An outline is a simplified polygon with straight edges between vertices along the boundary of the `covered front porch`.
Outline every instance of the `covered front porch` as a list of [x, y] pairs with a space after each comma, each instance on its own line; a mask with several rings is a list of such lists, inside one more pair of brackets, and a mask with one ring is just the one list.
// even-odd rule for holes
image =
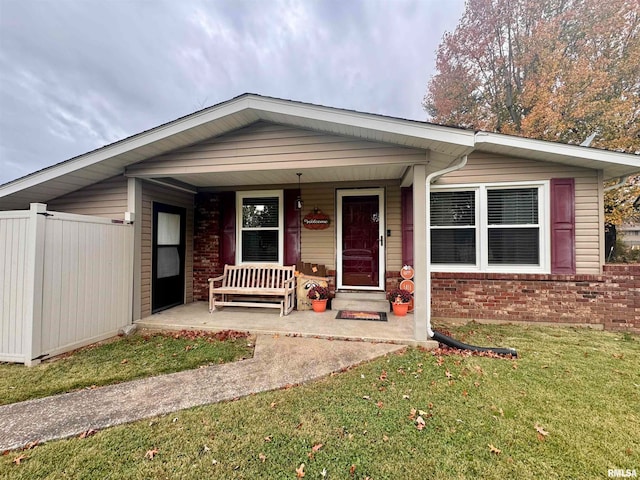
[[[358, 341], [396, 343], [410, 345], [417, 345], [414, 335], [414, 320], [413, 313], [401, 318], [387, 312], [387, 321], [350, 320], [336, 319], [338, 311], [330, 310], [320, 313], [309, 311], [293, 311], [289, 315], [280, 317], [278, 311], [272, 309], [233, 307], [227, 307], [209, 314], [207, 302], [195, 302], [175, 307], [149, 316], [136, 322], [139, 328], [178, 330], [187, 329], [217, 331], [226, 330], [248, 331], [252, 334], [283, 335]], [[437, 342], [428, 342], [428, 347], [432, 343], [437, 347]], [[425, 346], [425, 341], [419, 343]]]

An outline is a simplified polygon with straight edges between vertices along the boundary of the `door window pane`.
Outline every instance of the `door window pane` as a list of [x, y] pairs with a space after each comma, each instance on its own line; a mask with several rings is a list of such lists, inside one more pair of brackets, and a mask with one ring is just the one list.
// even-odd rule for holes
[[180, 259], [178, 247], [159, 247], [157, 249], [157, 278], [164, 278], [176, 276], [180, 274]]
[[157, 225], [157, 245], [176, 245], [180, 244], [180, 215], [163, 212], [158, 212]]

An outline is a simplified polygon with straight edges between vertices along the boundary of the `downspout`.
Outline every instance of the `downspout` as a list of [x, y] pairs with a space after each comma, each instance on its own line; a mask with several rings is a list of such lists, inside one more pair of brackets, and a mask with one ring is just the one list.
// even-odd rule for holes
[[427, 297], [426, 295], [427, 308], [426, 311], [427, 315], [426, 319], [427, 325], [427, 333], [429, 338], [434, 338], [434, 333], [431, 327], [431, 264], [430, 231], [430, 184], [438, 178], [442, 176], [462, 168], [467, 164], [467, 155], [460, 157], [460, 161], [444, 169], [430, 173], [426, 178], [426, 237], [428, 244], [426, 250], [427, 255], [426, 276], [427, 283], [426, 288]]

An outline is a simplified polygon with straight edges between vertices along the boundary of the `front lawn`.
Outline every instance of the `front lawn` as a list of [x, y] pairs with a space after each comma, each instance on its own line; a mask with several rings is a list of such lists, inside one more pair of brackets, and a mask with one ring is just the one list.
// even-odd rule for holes
[[0, 476], [15, 478], [247, 478], [311, 478], [358, 479], [545, 478], [608, 478], [608, 469], [640, 470], [640, 339], [636, 336], [585, 330], [512, 326], [471, 325], [450, 329], [453, 336], [468, 343], [516, 347], [521, 357], [516, 360], [436, 354], [415, 349], [383, 358], [311, 384], [246, 397], [237, 401], [201, 407], [102, 431], [92, 436], [53, 442], [28, 450], [9, 452], [0, 459]]
[[62, 393], [84, 388], [106, 385], [164, 373], [170, 373], [195, 368], [200, 366], [234, 361], [252, 356], [252, 339], [247, 339], [245, 334], [238, 332], [209, 333], [193, 331], [176, 332], [140, 332], [128, 337], [120, 337], [83, 348], [33, 367], [14, 364], [0, 363], [0, 405]]

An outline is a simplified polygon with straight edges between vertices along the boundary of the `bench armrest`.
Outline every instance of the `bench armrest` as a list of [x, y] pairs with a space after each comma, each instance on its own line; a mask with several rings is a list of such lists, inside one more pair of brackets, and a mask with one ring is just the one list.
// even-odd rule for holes
[[292, 287], [295, 282], [296, 278], [295, 277], [291, 277], [283, 282], [283, 288], [290, 288], [289, 285], [290, 283]]
[[211, 284], [215, 282], [223, 281], [222, 280], [226, 277], [223, 275], [220, 276], [212, 278], [209, 278], [208, 281]]

